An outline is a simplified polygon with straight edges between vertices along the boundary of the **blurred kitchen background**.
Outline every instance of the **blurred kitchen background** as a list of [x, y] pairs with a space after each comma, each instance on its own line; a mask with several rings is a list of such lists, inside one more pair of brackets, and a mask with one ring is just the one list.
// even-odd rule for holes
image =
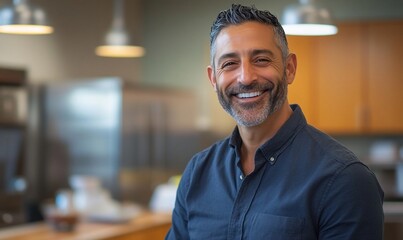
[[[231, 118], [222, 110], [208, 81], [206, 67], [209, 63], [209, 33], [211, 24], [219, 11], [228, 8], [232, 2], [228, 0], [207, 0], [199, 1], [177, 0], [126, 0], [124, 7], [124, 22], [134, 44], [145, 48], [145, 56], [138, 58], [110, 58], [97, 56], [94, 49], [103, 42], [112, 20], [113, 0], [31, 0], [30, 2], [44, 9], [54, 30], [53, 34], [36, 36], [0, 34], [0, 227], [40, 220], [40, 209], [43, 202], [54, 197], [58, 190], [69, 187], [69, 177], [73, 175], [89, 175], [98, 177], [116, 200], [135, 202], [147, 207], [156, 186], [181, 173], [193, 154], [229, 134], [235, 125]], [[290, 48], [299, 57], [297, 77], [289, 92], [291, 102], [301, 105], [310, 123], [335, 137], [355, 152], [377, 175], [385, 192], [385, 200], [392, 203], [403, 201], [403, 80], [401, 75], [403, 48], [403, 0], [322, 0], [318, 1], [330, 10], [339, 28], [338, 35], [323, 37], [289, 37]], [[285, 7], [297, 0], [256, 0], [236, 2], [269, 10], [279, 17]], [[398, 205], [393, 205], [387, 216], [389, 223], [402, 222], [403, 210]], [[13, 1], [0, 0], [0, 7]]]

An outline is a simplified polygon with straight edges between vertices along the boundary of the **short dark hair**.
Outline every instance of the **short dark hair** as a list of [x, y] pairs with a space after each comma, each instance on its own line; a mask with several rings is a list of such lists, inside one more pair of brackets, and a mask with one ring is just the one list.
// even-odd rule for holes
[[237, 25], [249, 21], [254, 21], [265, 24], [273, 26], [275, 35], [276, 41], [280, 48], [283, 56], [283, 60], [285, 60], [288, 54], [288, 45], [286, 36], [284, 30], [278, 20], [273, 14], [268, 11], [259, 10], [252, 5], [251, 7], [245, 6], [238, 4], [232, 4], [231, 8], [220, 12], [217, 17], [211, 28], [210, 37], [210, 44], [211, 64], [214, 65], [215, 41], [218, 35], [222, 29], [231, 25]]

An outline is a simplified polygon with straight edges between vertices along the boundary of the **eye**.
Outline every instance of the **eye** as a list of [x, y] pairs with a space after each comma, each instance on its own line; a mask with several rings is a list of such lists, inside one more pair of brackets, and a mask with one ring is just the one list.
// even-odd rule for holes
[[264, 65], [264, 66], [269, 64], [271, 61], [269, 58], [259, 57], [260, 58], [256, 58], [255, 63], [259, 65]]
[[221, 66], [221, 69], [229, 69], [233, 67], [237, 64], [235, 61], [228, 61], [224, 62]]

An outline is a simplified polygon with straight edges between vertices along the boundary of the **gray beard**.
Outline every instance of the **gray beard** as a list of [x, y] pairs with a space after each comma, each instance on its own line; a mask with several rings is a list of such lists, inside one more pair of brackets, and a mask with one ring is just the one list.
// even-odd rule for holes
[[[231, 98], [234, 87], [229, 89], [225, 92], [221, 91], [218, 87], [217, 91], [217, 95], [220, 103], [224, 110], [233, 117], [237, 124], [242, 126], [249, 127], [256, 126], [264, 122], [268, 117], [279, 109], [283, 105], [286, 100], [288, 87], [287, 89], [286, 75], [284, 74], [282, 80], [277, 87], [274, 87], [272, 83], [268, 83], [264, 85], [251, 84], [250, 86], [240, 85], [236, 86], [236, 88], [243, 89], [247, 89], [250, 91], [262, 91], [260, 90], [265, 89], [270, 93], [268, 94], [269, 98], [266, 103], [259, 102], [246, 105], [238, 105], [236, 108], [231, 102]], [[261, 111], [256, 114], [252, 115], [243, 110], [253, 109], [260, 106], [264, 106]]]

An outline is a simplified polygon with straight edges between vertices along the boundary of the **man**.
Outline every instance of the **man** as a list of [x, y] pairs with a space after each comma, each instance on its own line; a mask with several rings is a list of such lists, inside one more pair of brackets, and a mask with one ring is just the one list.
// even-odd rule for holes
[[211, 29], [211, 65], [207, 67], [208, 76], [222, 106], [237, 121], [237, 126], [230, 137], [216, 143], [193, 157], [184, 172], [178, 189], [172, 225], [166, 239], [229, 239], [310, 240], [321, 239], [379, 240], [383, 238], [383, 193], [373, 173], [355, 157], [353, 153], [328, 136], [307, 124], [300, 107], [296, 105], [290, 106], [287, 99], [287, 86], [293, 82], [297, 65], [296, 56], [288, 51], [287, 41], [283, 30], [277, 19], [269, 12], [234, 4], [231, 8], [219, 14]]

